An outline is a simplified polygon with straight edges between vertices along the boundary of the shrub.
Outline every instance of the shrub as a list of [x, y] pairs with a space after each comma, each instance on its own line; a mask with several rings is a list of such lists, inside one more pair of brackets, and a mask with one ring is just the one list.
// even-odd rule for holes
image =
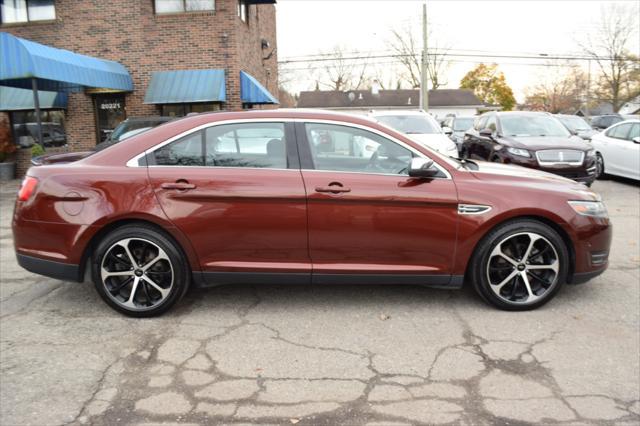
[[32, 158], [35, 157], [45, 154], [45, 150], [44, 149], [41, 145], [36, 143], [31, 148], [31, 156]]

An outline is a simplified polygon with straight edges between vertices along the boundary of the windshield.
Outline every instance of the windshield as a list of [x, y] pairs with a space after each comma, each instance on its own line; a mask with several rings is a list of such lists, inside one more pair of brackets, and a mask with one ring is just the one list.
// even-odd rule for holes
[[575, 117], [558, 117], [559, 120], [568, 128], [573, 131], [580, 131], [591, 130], [590, 125], [582, 118], [577, 116]]
[[468, 117], [464, 118], [456, 118], [454, 121], [453, 126], [453, 130], [456, 131], [465, 131], [473, 127], [474, 119], [473, 117]]
[[385, 115], [375, 117], [378, 121], [406, 134], [437, 134], [442, 133], [438, 125], [431, 119], [427, 116], [413, 115]]
[[548, 136], [569, 137], [571, 134], [558, 120], [550, 116], [544, 115], [501, 115], [500, 120], [502, 131], [505, 136], [518, 136], [522, 137], [531, 136]]

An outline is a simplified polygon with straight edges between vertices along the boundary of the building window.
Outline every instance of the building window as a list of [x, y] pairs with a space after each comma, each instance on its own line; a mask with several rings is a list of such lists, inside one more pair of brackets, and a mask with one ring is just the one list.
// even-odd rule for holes
[[248, 22], [249, 9], [249, 5], [248, 5], [246, 0], [238, 0], [237, 9], [237, 14], [240, 19], [244, 22]]
[[[10, 117], [13, 131], [13, 139], [20, 148], [29, 148], [38, 142], [38, 138], [37, 121], [35, 111], [16, 111], [12, 112]], [[42, 133], [45, 148], [63, 146], [67, 144], [64, 120], [65, 114], [63, 110], [47, 110], [41, 111]]]
[[197, 113], [214, 111], [218, 111], [222, 108], [220, 103], [193, 103], [191, 104], [167, 104], [161, 105], [161, 115], [171, 117], [182, 117], [188, 114], [193, 113]]
[[215, 0], [155, 0], [155, 10], [156, 14], [190, 12], [197, 11], [211, 11], [215, 10]]
[[55, 11], [54, 0], [0, 0], [0, 15], [2, 24], [21, 23], [36, 21], [54, 20], [56, 18]]

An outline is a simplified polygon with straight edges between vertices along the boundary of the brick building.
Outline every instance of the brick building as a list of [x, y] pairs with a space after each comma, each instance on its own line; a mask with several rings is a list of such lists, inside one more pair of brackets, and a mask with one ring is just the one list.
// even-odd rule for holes
[[[54, 120], [48, 116], [62, 117], [69, 150], [84, 150], [96, 145], [125, 117], [157, 115], [184, 115], [188, 113], [222, 109], [229, 110], [270, 106], [253, 104], [244, 100], [241, 91], [241, 73], [271, 93], [277, 93], [276, 23], [274, 0], [123, 0], [97, 1], [55, 0], [32, 2], [28, 0], [0, 0], [2, 21], [0, 31], [42, 44], [120, 63], [129, 71], [134, 86], [131, 92], [96, 89], [86, 89], [78, 93], [69, 93], [65, 113], [48, 114], [45, 120]], [[152, 79], [166, 77], [167, 71], [210, 70], [222, 78], [223, 92], [218, 99], [182, 100], [178, 103], [159, 103], [150, 99], [149, 89]], [[12, 125], [15, 140], [15, 123], [21, 119], [20, 113], [0, 113], [0, 126]], [[28, 156], [18, 149], [19, 160]], [[166, 80], [159, 85], [167, 91]], [[25, 169], [19, 164], [18, 174]]]

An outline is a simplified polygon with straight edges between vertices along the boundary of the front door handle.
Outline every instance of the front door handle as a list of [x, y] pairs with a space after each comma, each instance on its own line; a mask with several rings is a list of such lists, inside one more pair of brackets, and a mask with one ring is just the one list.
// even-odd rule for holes
[[179, 182], [162, 183], [160, 188], [169, 190], [173, 189], [178, 190], [186, 190], [195, 189], [197, 185], [182, 181], [177, 181]]
[[336, 194], [341, 193], [347, 193], [351, 191], [351, 189], [349, 188], [344, 187], [341, 183], [337, 182], [331, 182], [328, 186], [324, 187], [316, 187], [315, 190], [316, 192], [325, 193], [332, 193]]

